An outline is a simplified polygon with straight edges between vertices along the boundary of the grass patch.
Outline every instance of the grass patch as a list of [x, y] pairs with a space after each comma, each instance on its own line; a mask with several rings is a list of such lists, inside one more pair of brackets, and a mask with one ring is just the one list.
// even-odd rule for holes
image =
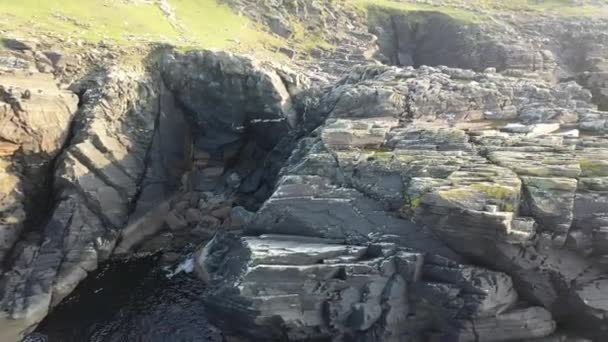
[[239, 16], [226, 6], [218, 4], [216, 0], [167, 0], [175, 13], [175, 21], [168, 19], [156, 3], [130, 3], [120, 0], [0, 0], [0, 26], [13, 35], [24, 38], [35, 37], [45, 34], [54, 37], [80, 39], [90, 42], [106, 40], [125, 45], [140, 42], [162, 42], [180, 46], [188, 46], [200, 48], [230, 48], [234, 51], [254, 51], [268, 45], [277, 45], [281, 43], [244, 16]]
[[418, 193], [410, 196], [406, 196], [405, 202], [399, 211], [400, 211], [401, 216], [405, 218], [414, 219], [417, 208], [421, 205], [423, 193]]
[[128, 4], [118, 1], [88, 0], [63, 0], [59, 1], [45, 0], [0, 0], [0, 16], [3, 27], [27, 34], [33, 35], [46, 32], [63, 36], [65, 38], [78, 38], [93, 41], [104, 39], [126, 42], [130, 35], [157, 41], [170, 41], [178, 39], [179, 34], [164, 17], [159, 7], [153, 4]]
[[465, 204], [471, 202], [482, 200], [487, 204], [497, 205], [500, 211], [513, 212], [515, 207], [514, 204], [518, 201], [519, 195], [519, 189], [511, 188], [511, 187], [488, 183], [475, 183], [470, 185], [461, 187], [457, 187], [445, 190], [439, 191], [440, 196], [445, 199], [456, 203]]
[[446, 15], [457, 21], [464, 23], [476, 23], [482, 21], [483, 19], [480, 15], [467, 10], [455, 7], [445, 6], [436, 6], [421, 4], [401, 2], [390, 0], [353, 0], [354, 3], [357, 8], [359, 13], [366, 14], [370, 8], [374, 7], [386, 10], [402, 12], [424, 11], [431, 12], [438, 12]]
[[579, 160], [582, 171], [581, 177], [604, 177], [608, 176], [608, 161], [602, 160], [597, 160], [581, 159]]
[[332, 44], [327, 41], [323, 31], [321, 30], [315, 30], [311, 31], [307, 30], [303, 23], [301, 23], [295, 20], [290, 21], [290, 26], [292, 30], [292, 37], [290, 38], [296, 46], [297, 46], [308, 52], [316, 48], [321, 48], [326, 50], [330, 50], [334, 48], [333, 44]]
[[608, 15], [608, 6], [577, 5], [573, 0], [514, 0], [508, 1], [486, 0], [475, 0], [477, 7], [493, 10], [505, 9], [515, 11], [526, 11], [544, 13], [559, 16], [604, 16]]
[[236, 50], [249, 50], [251, 51], [264, 45], [277, 45], [281, 43], [279, 39], [273, 37], [246, 17], [238, 15], [226, 6], [218, 4], [216, 0], [170, 0], [179, 21], [186, 30], [186, 34], [197, 46], [219, 48], [235, 47], [239, 46], [242, 48]]
[[[495, 0], [469, 0], [468, 3], [470, 7], [490, 12], [495, 11], [522, 11], [536, 13], [544, 13], [559, 16], [608, 16], [608, 6], [577, 5], [573, 0], [511, 0], [507, 1]], [[408, 12], [419, 11], [429, 11], [442, 13], [454, 19], [463, 23], [477, 23], [482, 22], [488, 18], [485, 15], [468, 9], [451, 6], [438, 6], [397, 1], [393, 0], [353, 0], [354, 3], [361, 15], [366, 15], [369, 8], [374, 7], [394, 11]]]

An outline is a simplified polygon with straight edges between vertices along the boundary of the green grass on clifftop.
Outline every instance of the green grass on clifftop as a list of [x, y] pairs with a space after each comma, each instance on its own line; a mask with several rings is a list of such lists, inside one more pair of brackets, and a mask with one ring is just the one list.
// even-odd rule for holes
[[472, 23], [479, 22], [484, 20], [494, 13], [505, 12], [515, 12], [533, 14], [545, 14], [557, 16], [608, 16], [608, 1], [604, 6], [594, 5], [581, 5], [577, 4], [572, 0], [470, 0], [466, 2], [466, 6], [456, 5], [455, 1], [435, 1], [434, 4], [421, 4], [414, 1], [402, 0], [353, 0], [355, 5], [364, 12], [370, 7], [378, 7], [389, 10], [406, 12], [417, 11], [430, 11], [439, 12], [449, 16], [456, 20], [466, 23]]
[[124, 44], [135, 44], [139, 42], [166, 42], [181, 46], [193, 46], [209, 48], [232, 48], [236, 50], [245, 50], [274, 42], [273, 38], [245, 17], [238, 15], [226, 6], [218, 5], [217, 0], [167, 0], [175, 14], [175, 21], [168, 18], [160, 8], [156, 1], [148, 2], [140, 0], [0, 0], [0, 28], [10, 35], [29, 37], [45, 35], [92, 41], [109, 40]]
[[392, 0], [354, 0], [356, 6], [365, 12], [370, 7], [378, 7], [383, 9], [401, 12], [422, 11], [433, 11], [440, 12], [451, 17], [456, 20], [466, 23], [473, 23], [481, 21], [479, 14], [474, 13], [465, 9], [449, 6], [434, 6], [430, 5], [396, 1]]

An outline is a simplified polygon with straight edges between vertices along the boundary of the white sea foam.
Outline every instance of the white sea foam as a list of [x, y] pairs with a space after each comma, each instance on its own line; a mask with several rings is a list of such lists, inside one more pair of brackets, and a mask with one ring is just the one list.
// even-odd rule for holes
[[190, 273], [193, 272], [194, 268], [194, 259], [191, 257], [178, 264], [175, 269], [167, 274], [166, 277], [170, 279], [176, 275], [182, 272], [186, 273]]

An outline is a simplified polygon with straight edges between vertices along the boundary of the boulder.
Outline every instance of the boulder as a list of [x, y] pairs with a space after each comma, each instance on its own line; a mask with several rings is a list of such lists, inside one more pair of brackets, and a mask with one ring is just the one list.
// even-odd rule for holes
[[[271, 341], [319, 338], [346, 339], [356, 336], [378, 336], [385, 341], [399, 341], [409, 337], [408, 322], [408, 282], [419, 276], [422, 259], [421, 254], [409, 253], [390, 245], [354, 246], [338, 244], [330, 240], [282, 235], [264, 235], [227, 241], [217, 236], [202, 252], [198, 260], [200, 271], [207, 275], [212, 288], [205, 300], [219, 317], [230, 315], [231, 321], [218, 320], [226, 332]], [[238, 278], [241, 285], [237, 288], [228, 284]]]

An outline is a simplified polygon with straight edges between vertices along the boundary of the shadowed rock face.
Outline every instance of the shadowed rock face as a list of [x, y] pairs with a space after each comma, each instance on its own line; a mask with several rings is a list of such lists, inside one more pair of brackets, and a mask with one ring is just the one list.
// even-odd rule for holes
[[[2, 215], [0, 255], [3, 259], [0, 304], [2, 308], [2, 340], [16, 340], [36, 324], [92, 271], [113, 254], [127, 254], [142, 247], [144, 251], [177, 250], [187, 242], [196, 243], [208, 238], [222, 224], [229, 227], [241, 224], [230, 220], [232, 203], [242, 186], [243, 204], [253, 206], [265, 197], [276, 168], [289, 146], [290, 132], [296, 132], [298, 120], [291, 98], [303, 79], [288, 71], [261, 65], [249, 59], [221, 52], [197, 52], [182, 56], [164, 51], [160, 70], [129, 70], [113, 66], [92, 77], [84, 86], [77, 109], [77, 97], [69, 91], [58, 89], [49, 74], [0, 76], [2, 94], [0, 110], [2, 154]], [[52, 201], [48, 214], [34, 208], [26, 214], [28, 195], [36, 196], [37, 191]], [[43, 185], [46, 178], [50, 187], [39, 190], [32, 184]], [[267, 137], [253, 143], [251, 136]], [[269, 153], [282, 142], [274, 155]], [[168, 234], [174, 238], [160, 242]]]
[[427, 65], [431, 66], [444, 65], [481, 71], [489, 67], [502, 71], [512, 69], [543, 74], [552, 74], [557, 66], [554, 54], [549, 50], [540, 48], [528, 40], [522, 39], [516, 27], [501, 23], [487, 23], [479, 24], [467, 23], [438, 12], [413, 12], [402, 14], [378, 8], [373, 10], [370, 15], [370, 28], [379, 38], [379, 48], [387, 63], [403, 66], [416, 66]]
[[598, 18], [576, 18], [569, 20], [551, 17], [493, 15], [493, 19], [478, 23], [466, 22], [438, 12], [415, 11], [403, 13], [377, 8], [371, 10], [368, 23], [371, 32], [378, 36], [378, 58], [387, 64], [418, 67], [422, 65], [437, 66], [442, 65], [479, 71], [491, 68], [517, 76], [536, 74], [548, 80], [574, 79], [592, 92], [594, 103], [604, 110], [608, 109], [606, 83], [608, 40], [604, 33], [608, 27], [604, 19]]

